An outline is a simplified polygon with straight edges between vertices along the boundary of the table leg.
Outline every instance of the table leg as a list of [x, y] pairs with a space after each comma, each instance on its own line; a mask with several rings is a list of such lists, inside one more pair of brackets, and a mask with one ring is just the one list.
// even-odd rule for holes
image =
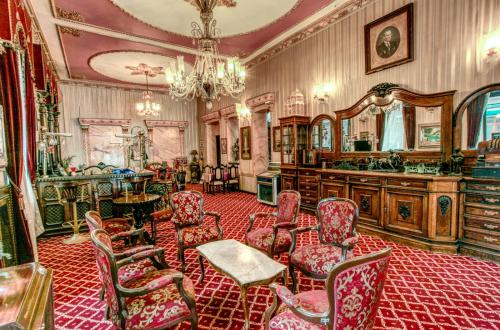
[[240, 300], [241, 298], [244, 314], [245, 319], [244, 324], [244, 329], [247, 330], [249, 329], [249, 312], [247, 300], [247, 288], [244, 286], [240, 288]]
[[[142, 207], [135, 206], [133, 211], [134, 221], [134, 226], [136, 229], [140, 229], [144, 227], [144, 217], [145, 213]], [[144, 230], [144, 238], [147, 243], [154, 245], [154, 241], [146, 230]]]
[[204, 281], [205, 271], [204, 267], [203, 258], [200, 254], [199, 257], [199, 261], [201, 273], [200, 276], [199, 283], [202, 283]]

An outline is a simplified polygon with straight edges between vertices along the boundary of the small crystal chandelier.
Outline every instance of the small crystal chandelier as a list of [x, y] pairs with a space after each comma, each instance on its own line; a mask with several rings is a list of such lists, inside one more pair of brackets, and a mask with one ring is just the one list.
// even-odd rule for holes
[[177, 63], [171, 62], [170, 68], [166, 68], [166, 81], [170, 89], [170, 93], [173, 98], [184, 99], [190, 100], [196, 97], [201, 97], [206, 103], [208, 109], [212, 109], [212, 101], [220, 98], [221, 95], [229, 95], [237, 99], [245, 89], [245, 77], [246, 73], [244, 68], [237, 57], [230, 57], [225, 60], [218, 53], [217, 45], [220, 32], [216, 27], [216, 21], [213, 17], [213, 10], [219, 0], [197, 0], [192, 3], [200, 10], [200, 15], [202, 27], [196, 22], [191, 22], [193, 39], [197, 39], [199, 53], [196, 58], [193, 69], [188, 75], [185, 71], [183, 56], [177, 56]]
[[137, 67], [130, 66], [126, 66], [126, 68], [132, 70], [131, 74], [133, 75], [144, 74], [146, 79], [146, 91], [144, 91], [142, 96], [142, 100], [136, 103], [135, 106], [138, 116], [158, 116], [162, 106], [158, 103], [153, 102], [153, 93], [149, 90], [148, 77], [154, 77], [160, 74], [164, 74], [163, 67], [151, 67], [144, 63], [140, 63]]

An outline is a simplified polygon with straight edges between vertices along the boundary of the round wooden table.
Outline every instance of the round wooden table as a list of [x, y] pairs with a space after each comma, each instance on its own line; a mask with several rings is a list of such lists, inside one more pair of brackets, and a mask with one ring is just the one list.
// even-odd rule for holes
[[[117, 206], [122, 208], [128, 206], [130, 206], [133, 210], [134, 226], [137, 229], [143, 228], [145, 220], [151, 219], [150, 214], [152, 213], [154, 204], [157, 201], [161, 199], [161, 195], [154, 194], [142, 193], [143, 194], [135, 195], [129, 194], [125, 196], [120, 197], [113, 199], [113, 203]], [[149, 243], [152, 244], [156, 243], [154, 241], [147, 231], [145, 231], [144, 236], [145, 240]]]

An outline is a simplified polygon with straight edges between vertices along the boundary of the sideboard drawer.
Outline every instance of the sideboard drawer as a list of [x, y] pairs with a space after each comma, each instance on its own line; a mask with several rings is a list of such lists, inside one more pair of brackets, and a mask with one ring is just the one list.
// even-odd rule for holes
[[500, 185], [494, 183], [484, 182], [477, 182], [471, 181], [473, 182], [467, 182], [466, 187], [467, 185], [467, 190], [475, 190], [479, 191], [492, 192], [492, 193], [496, 192], [500, 193]]
[[472, 229], [465, 229], [464, 232], [464, 238], [488, 245], [497, 249], [500, 247], [500, 236], [494, 233], [486, 233]]
[[387, 179], [387, 184], [388, 186], [401, 187], [408, 188], [423, 189], [427, 189], [427, 181], [423, 180], [412, 180], [400, 179], [391, 178]]
[[345, 182], [346, 178], [345, 179], [345, 175], [336, 174], [330, 173], [331, 174], [324, 173], [322, 174], [321, 175], [321, 180], [334, 181], [338, 181]]
[[500, 210], [496, 210], [484, 208], [480, 208], [471, 206], [466, 206], [464, 210], [465, 215], [479, 216], [488, 217], [499, 219], [500, 219]]
[[304, 206], [311, 207], [316, 207], [316, 206], [318, 202], [317, 198], [310, 198], [302, 196], [301, 200], [301, 204]]
[[303, 176], [299, 176], [299, 183], [304, 184], [317, 184], [318, 182], [318, 181], [317, 177]]
[[465, 224], [464, 222], [465, 227], [470, 228], [475, 228], [489, 231], [492, 233], [500, 233], [500, 223], [494, 221], [488, 220], [486, 220], [472, 216], [472, 217], [465, 215], [464, 218]]
[[312, 198], [318, 199], [318, 192], [316, 191], [304, 190], [302, 190], [300, 191], [301, 197]]
[[468, 203], [474, 203], [487, 205], [496, 206], [500, 206], [500, 196], [498, 195], [479, 194], [471, 193], [470, 192], [465, 194], [465, 202]]
[[300, 169], [299, 171], [299, 175], [312, 176], [316, 176], [317, 174], [315, 170], [311, 169]]
[[349, 179], [349, 181], [354, 183], [373, 184], [380, 184], [380, 179], [377, 177], [372, 177], [354, 176], [350, 176]]
[[299, 190], [312, 190], [317, 191], [318, 189], [318, 183], [316, 182], [312, 182], [306, 183], [300, 182], [299, 185]]
[[287, 169], [281, 168], [281, 174], [284, 175], [293, 175], [293, 176], [297, 175], [296, 170], [294, 169]]

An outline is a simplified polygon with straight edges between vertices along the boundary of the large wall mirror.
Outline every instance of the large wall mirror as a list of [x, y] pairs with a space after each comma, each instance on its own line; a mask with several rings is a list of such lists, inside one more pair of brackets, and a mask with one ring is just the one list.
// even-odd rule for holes
[[393, 150], [400, 151], [430, 150], [437, 151], [441, 150], [441, 106], [426, 107], [418, 106], [395, 99], [390, 105], [382, 106], [370, 105], [353, 117], [341, 120], [342, 132], [342, 152], [368, 152]]
[[459, 147], [463, 150], [467, 150], [471, 151], [476, 150], [479, 143], [485, 141], [495, 138], [500, 138], [500, 83], [482, 87], [475, 91], [465, 98], [458, 107], [455, 113], [456, 124], [455, 131], [454, 146]]
[[334, 151], [334, 120], [330, 116], [326, 115], [319, 115], [312, 121], [311, 126], [310, 134], [311, 148], [323, 151]]
[[451, 155], [452, 147], [452, 119], [454, 91], [431, 94], [421, 94], [409, 91], [389, 83], [382, 83], [372, 88], [369, 93], [352, 106], [344, 110], [336, 111], [337, 117], [335, 124], [335, 138], [339, 147], [335, 154], [345, 158], [367, 157], [369, 153], [384, 153], [392, 150], [400, 152], [404, 158], [409, 158], [444, 161]]

